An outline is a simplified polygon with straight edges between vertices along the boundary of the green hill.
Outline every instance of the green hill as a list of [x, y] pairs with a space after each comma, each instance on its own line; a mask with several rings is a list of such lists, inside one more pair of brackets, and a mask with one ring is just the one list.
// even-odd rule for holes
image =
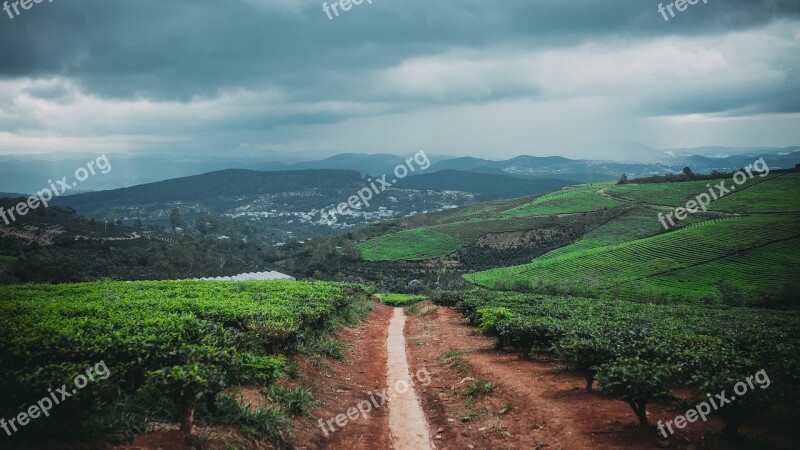
[[797, 222], [800, 209], [800, 173], [784, 172], [762, 177], [757, 176], [709, 205], [708, 211], [692, 214], [666, 231], [659, 222], [658, 214], [668, 212], [724, 180], [730, 187], [731, 179], [637, 184], [600, 183], [567, 187], [545, 195], [477, 205], [436, 214], [413, 218], [364, 230], [357, 247], [367, 261], [422, 261], [435, 258], [447, 258], [464, 273], [467, 281], [487, 288], [646, 301], [695, 301], [717, 295], [722, 288], [737, 295], [775, 292], [784, 287], [796, 289], [800, 284], [796, 277], [800, 270], [800, 227]]
[[[560, 255], [542, 258], [525, 265], [496, 269], [467, 275], [468, 280], [491, 288], [543, 290], [568, 293], [624, 295], [627, 299], [656, 300], [660, 297], [689, 297], [683, 289], [683, 281], [689, 281], [694, 294], [714, 293], [716, 283], [755, 284], [764, 288], [775, 288], [794, 281], [796, 274], [786, 270], [775, 270], [768, 281], [759, 275], [765, 267], [780, 268], [774, 260], [795, 254], [800, 248], [797, 244], [800, 235], [795, 218], [761, 216], [756, 217], [737, 217], [705, 221], [674, 232], [588, 249], [577, 248], [572, 251], [562, 251]], [[741, 278], [730, 272], [708, 274], [705, 264], [712, 264], [718, 269], [734, 263], [741, 259], [746, 260], [752, 276]], [[698, 279], [699, 271], [710, 276]], [[657, 276], [659, 283], [653, 283], [651, 278]]]
[[560, 246], [569, 243], [589, 230], [602, 224], [612, 216], [622, 214], [624, 209], [621, 203], [605, 199], [598, 191], [608, 184], [598, 184], [567, 187], [549, 194], [504, 201], [489, 202], [445, 212], [410, 218], [391, 224], [372, 227], [378, 230], [393, 230], [389, 233], [363, 231], [369, 238], [357, 245], [365, 259], [375, 261], [407, 260], [414, 261], [445, 257], [472, 246], [483, 236], [531, 231], [540, 231], [557, 240]]

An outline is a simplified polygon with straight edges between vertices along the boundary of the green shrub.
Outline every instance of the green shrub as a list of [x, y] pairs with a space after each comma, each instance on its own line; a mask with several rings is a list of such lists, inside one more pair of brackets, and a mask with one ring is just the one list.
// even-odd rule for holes
[[312, 392], [308, 389], [300, 386], [296, 387], [288, 388], [276, 384], [269, 387], [268, 396], [270, 400], [281, 405], [287, 409], [290, 413], [301, 416], [310, 416], [309, 407], [317, 406], [317, 402], [313, 398]]
[[619, 359], [602, 365], [598, 370], [597, 377], [606, 392], [623, 400], [632, 408], [638, 420], [640, 426], [644, 427], [648, 425], [646, 409], [646, 405], [654, 399], [669, 391], [666, 382], [671, 375], [671, 371], [665, 366], [641, 360], [638, 356]]

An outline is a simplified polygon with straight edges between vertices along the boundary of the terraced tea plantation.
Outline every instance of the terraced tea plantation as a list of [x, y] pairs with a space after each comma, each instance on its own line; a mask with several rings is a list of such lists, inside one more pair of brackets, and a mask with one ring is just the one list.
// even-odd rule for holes
[[[597, 192], [603, 185], [569, 187], [544, 196], [518, 199], [472, 206], [450, 212], [433, 214], [427, 219], [408, 218], [401, 222], [400, 227], [411, 227], [401, 231], [374, 237], [356, 245], [363, 258], [370, 261], [419, 261], [445, 257], [472, 244], [482, 236], [489, 234], [507, 233], [556, 227], [572, 230], [573, 234], [580, 235], [623, 213], [623, 209], [617, 202], [606, 200]], [[559, 217], [552, 211], [563, 205], [571, 213]], [[607, 208], [617, 206], [613, 211]]]
[[[765, 288], [775, 288], [795, 282], [795, 273], [785, 270], [774, 270], [768, 279], [756, 279], [763, 269], [758, 266], [770, 261], [776, 269], [781, 266], [774, 264], [779, 260], [791, 261], [800, 249], [797, 245], [799, 232], [795, 217], [758, 216], [754, 217], [736, 217], [704, 221], [673, 232], [617, 244], [586, 249], [580, 247], [573, 251], [563, 250], [559, 255], [540, 258], [527, 265], [498, 269], [467, 275], [467, 280], [496, 289], [547, 289], [579, 295], [599, 293], [614, 297], [622, 290], [629, 297], [638, 296], [640, 300], [653, 301], [660, 296], [671, 298], [681, 294], [681, 288], [669, 289], [668, 285], [654, 286], [648, 279], [653, 276], [680, 278], [679, 270], [695, 273], [704, 271], [704, 264], [714, 264], [718, 269], [721, 262], [739, 260], [749, 266], [750, 280]], [[713, 293], [716, 283], [726, 281], [734, 283], [741, 280], [718, 271], [716, 277], [702, 293]]]
[[607, 209], [620, 205], [617, 201], [599, 195], [597, 191], [614, 185], [610, 183], [597, 183], [588, 185], [572, 186], [543, 196], [525, 205], [502, 213], [502, 217], [524, 217], [542, 215], [579, 213]]
[[70, 387], [74, 376], [103, 361], [111, 375], [74, 392], [68, 401], [53, 407], [49, 416], [32, 422], [12, 437], [19, 441], [44, 433], [86, 432], [90, 435], [142, 432], [148, 420], [180, 421], [185, 431], [197, 416], [212, 424], [222, 416], [210, 413], [221, 405], [235, 410], [225, 417], [260, 437], [279, 444], [288, 442], [285, 413], [277, 406], [263, 411], [241, 411], [225, 392], [240, 385], [266, 387], [289, 372], [286, 354], [319, 338], [369, 308], [371, 291], [359, 285], [312, 282], [105, 282], [62, 285], [28, 285], [3, 287], [0, 302], [0, 412], [1, 417], [13, 417], [65, 383]]
[[452, 253], [460, 248], [458, 240], [451, 236], [431, 229], [421, 228], [375, 238], [357, 246], [365, 259], [374, 261], [409, 260], [422, 260], [434, 258]]
[[780, 291], [782, 295], [800, 289], [798, 255], [800, 231], [800, 173], [777, 171], [767, 176], [755, 176], [709, 205], [706, 211], [698, 211], [665, 230], [659, 218], [723, 181], [729, 188], [735, 185], [730, 177], [708, 180], [635, 184], [598, 183], [569, 187], [544, 195], [476, 205], [456, 210], [406, 219], [393, 224], [397, 232], [369, 237], [356, 245], [365, 259], [376, 261], [422, 261], [446, 257], [467, 267], [464, 279], [487, 288], [666, 303], [719, 299], [724, 289], [731, 296], [761, 296]]

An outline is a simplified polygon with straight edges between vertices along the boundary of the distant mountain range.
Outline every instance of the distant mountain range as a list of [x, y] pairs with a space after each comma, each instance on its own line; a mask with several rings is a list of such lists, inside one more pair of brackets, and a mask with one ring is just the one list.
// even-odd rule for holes
[[[762, 155], [772, 168], [789, 168], [800, 162], [800, 147], [772, 148], [749, 148], [705, 147], [689, 149], [656, 150], [633, 142], [620, 147], [619, 157], [624, 157], [626, 161], [594, 160], [575, 160], [556, 156], [542, 157], [524, 155], [501, 161], [470, 157], [454, 157], [428, 154], [433, 165], [422, 173], [427, 174], [438, 171], [451, 170], [503, 175], [533, 179], [537, 178], [558, 179], [580, 182], [591, 182], [618, 179], [623, 172], [631, 178], [681, 171], [684, 166], [690, 166], [694, 172], [730, 171], [750, 163]], [[266, 159], [238, 157], [192, 157], [107, 155], [113, 169], [109, 173], [93, 175], [79, 185], [80, 190], [105, 190], [132, 186], [228, 169], [248, 169], [262, 171], [312, 170], [352, 170], [364, 175], [378, 176], [390, 172], [405, 160], [404, 156], [388, 154], [367, 154], [343, 153], [323, 159], [289, 163]], [[66, 175], [71, 176], [75, 170], [98, 155], [82, 154], [59, 159], [57, 155], [50, 154], [42, 156], [0, 156], [0, 192], [34, 192], [47, 187], [49, 179], [57, 180]]]
[[761, 153], [749, 152], [745, 154], [715, 158], [699, 155], [666, 155], [663, 162], [649, 163], [629, 163], [589, 160], [574, 160], [557, 156], [551, 157], [519, 156], [511, 159], [499, 161], [468, 157], [445, 160], [434, 164], [430, 170], [457, 170], [490, 173], [498, 173], [527, 178], [552, 178], [591, 182], [618, 179], [623, 172], [630, 178], [637, 178], [668, 173], [677, 173], [687, 166], [697, 173], [707, 173], [712, 171], [729, 172], [752, 163], [762, 156], [771, 168], [790, 168], [800, 162], [800, 148], [793, 147], [786, 149], [775, 149]]

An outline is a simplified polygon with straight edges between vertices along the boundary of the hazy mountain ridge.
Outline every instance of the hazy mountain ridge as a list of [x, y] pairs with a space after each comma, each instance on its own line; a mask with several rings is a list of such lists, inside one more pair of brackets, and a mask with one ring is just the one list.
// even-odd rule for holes
[[[511, 159], [499, 161], [468, 157], [442, 161], [433, 165], [432, 170], [458, 170], [491, 173], [500, 173], [529, 178], [546, 177], [564, 179], [572, 179], [586, 182], [615, 180], [624, 172], [631, 178], [637, 178], [668, 173], [680, 173], [684, 167], [689, 166], [694, 172], [710, 172], [714, 170], [721, 172], [729, 172], [750, 164], [762, 156], [771, 168], [791, 168], [800, 161], [800, 148], [796, 147], [781, 148], [757, 149], [766, 151], [716, 158], [700, 155], [666, 155], [664, 162], [638, 163], [592, 160], [575, 160], [556, 156], [548, 157], [540, 157], [523, 155]], [[585, 179], [588, 174], [594, 179]]]
[[219, 171], [151, 183], [125, 188], [83, 194], [67, 199], [58, 199], [53, 203], [69, 203], [72, 207], [80, 208], [89, 206], [100, 207], [105, 204], [148, 203], [171, 201], [194, 201], [223, 196], [272, 194], [297, 190], [351, 187], [355, 188], [360, 185], [361, 178], [357, 171], [316, 170], [294, 171], [278, 171], [270, 172], [240, 169], [228, 169]]
[[[600, 159], [572, 159], [555, 156], [542, 157], [522, 155], [506, 160], [494, 160], [471, 157], [454, 157], [429, 153], [432, 165], [424, 173], [446, 170], [499, 174], [528, 178], [552, 178], [591, 182], [617, 179], [624, 172], [631, 178], [635, 178], [680, 171], [687, 165], [697, 172], [714, 170], [729, 171], [750, 163], [758, 157], [764, 156], [771, 168], [790, 168], [800, 161], [800, 147], [731, 148], [727, 147], [703, 147], [696, 149], [680, 149], [656, 150], [640, 144], [623, 153], [629, 161], [616, 161]], [[243, 157], [199, 158], [159, 156], [146, 156], [108, 155], [112, 169], [108, 174], [91, 176], [81, 184], [81, 189], [90, 190], [115, 189], [228, 169], [247, 169], [265, 171], [308, 170], [354, 170], [363, 175], [379, 176], [392, 170], [406, 160], [403, 155], [343, 153], [321, 159], [290, 163], [278, 161], [273, 155], [248, 158]], [[89, 153], [59, 158], [52, 153], [40, 157], [0, 156], [0, 190], [8, 192], [34, 192], [47, 187], [48, 180], [70, 175], [94, 156]], [[644, 162], [629, 162], [640, 159]]]

